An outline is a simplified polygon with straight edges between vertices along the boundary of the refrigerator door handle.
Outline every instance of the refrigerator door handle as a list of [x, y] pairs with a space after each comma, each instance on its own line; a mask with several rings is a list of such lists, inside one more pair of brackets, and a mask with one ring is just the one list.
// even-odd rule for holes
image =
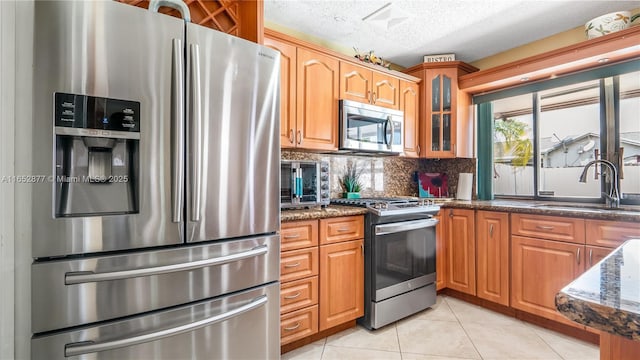
[[163, 6], [169, 7], [179, 11], [182, 17], [185, 22], [191, 22], [190, 15], [190, 11], [188, 5], [184, 2], [180, 0], [150, 0], [148, 9], [151, 11], [158, 12], [159, 8]]
[[201, 103], [201, 87], [200, 56], [199, 45], [195, 44], [190, 44], [190, 85], [191, 89], [190, 96], [190, 141], [191, 147], [190, 152], [192, 157], [190, 185], [191, 193], [191, 221], [196, 222], [200, 221], [201, 179], [202, 159], [201, 128], [202, 124]]
[[96, 343], [91, 341], [87, 342], [70, 343], [65, 345], [65, 357], [70, 357], [110, 350], [125, 347], [131, 346], [164, 338], [192, 331], [217, 323], [225, 321], [257, 308], [266, 304], [268, 301], [267, 295], [261, 295], [250, 302], [237, 308], [227, 312], [209, 317], [199, 321], [155, 332], [116, 340]]
[[184, 172], [184, 115], [184, 70], [183, 47], [181, 39], [173, 39], [172, 48], [172, 94], [172, 121], [173, 125], [172, 134], [172, 185], [172, 222], [179, 223], [182, 219], [183, 198]]
[[232, 254], [213, 258], [189, 262], [165, 265], [154, 267], [142, 268], [100, 273], [88, 272], [69, 272], [65, 273], [65, 284], [69, 285], [105, 281], [120, 280], [137, 277], [157, 275], [176, 272], [192, 270], [205, 267], [221, 265], [267, 254], [268, 250], [268, 245], [259, 245], [250, 250]]

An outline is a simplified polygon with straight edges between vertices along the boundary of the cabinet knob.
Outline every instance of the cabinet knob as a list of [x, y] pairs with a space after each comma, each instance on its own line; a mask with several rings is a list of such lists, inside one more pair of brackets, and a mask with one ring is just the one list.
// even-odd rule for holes
[[420, 145], [417, 145], [417, 154], [419, 157], [421, 150], [421, 149]]

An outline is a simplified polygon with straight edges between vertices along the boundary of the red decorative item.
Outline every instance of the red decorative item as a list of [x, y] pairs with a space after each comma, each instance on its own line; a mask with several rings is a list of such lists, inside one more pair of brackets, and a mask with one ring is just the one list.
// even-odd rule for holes
[[447, 181], [448, 177], [446, 173], [418, 173], [419, 185], [419, 197], [448, 197], [448, 183]]

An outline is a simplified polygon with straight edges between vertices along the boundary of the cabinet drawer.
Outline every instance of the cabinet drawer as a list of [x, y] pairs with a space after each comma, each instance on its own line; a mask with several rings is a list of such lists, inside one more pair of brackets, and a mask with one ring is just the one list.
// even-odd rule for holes
[[289, 251], [281, 253], [280, 272], [280, 279], [282, 282], [300, 279], [308, 276], [318, 275], [318, 247], [306, 249]]
[[360, 239], [364, 237], [364, 216], [349, 216], [347, 217], [343, 217], [323, 219], [320, 220], [320, 244], [327, 244], [345, 241]]
[[281, 316], [281, 322], [280, 326], [281, 336], [281, 345], [285, 345], [294, 341], [314, 334], [318, 332], [318, 305], [313, 306], [296, 311]]
[[627, 240], [634, 238], [640, 238], [640, 224], [627, 222], [608, 221], [596, 220], [590, 220], [586, 222], [586, 244], [591, 245], [614, 248], [617, 247]]
[[585, 244], [585, 221], [582, 219], [540, 215], [520, 214], [511, 214], [512, 234], [517, 235], [547, 239], [567, 242]]
[[318, 304], [318, 276], [314, 276], [307, 278], [281, 284], [280, 297], [280, 312], [283, 314], [309, 306]]
[[283, 223], [281, 225], [281, 251], [285, 251], [304, 248], [318, 245], [318, 220], [311, 220], [309, 221], [299, 221]]

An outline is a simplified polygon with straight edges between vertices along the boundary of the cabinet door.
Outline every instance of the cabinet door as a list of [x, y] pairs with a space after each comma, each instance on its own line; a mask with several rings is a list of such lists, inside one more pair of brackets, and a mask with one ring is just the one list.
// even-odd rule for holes
[[295, 250], [318, 245], [318, 220], [307, 220], [303, 221], [285, 222], [281, 224], [281, 251]]
[[428, 146], [426, 150], [426, 156], [433, 157], [449, 158], [455, 156], [455, 146], [457, 130], [456, 125], [457, 93], [457, 68], [451, 68], [449, 69], [429, 69], [425, 71], [427, 95], [426, 100], [426, 138]]
[[319, 327], [321, 331], [357, 318], [364, 315], [364, 272], [363, 239], [320, 246], [320, 294]]
[[420, 155], [419, 142], [419, 126], [418, 122], [419, 118], [419, 93], [418, 84], [412, 82], [401, 80], [400, 83], [400, 110], [404, 112], [404, 155], [410, 157], [417, 157]]
[[477, 283], [477, 296], [481, 298], [507, 306], [509, 305], [509, 214], [502, 212], [478, 211], [476, 215], [476, 222], [477, 230], [476, 235]]
[[474, 210], [464, 209], [446, 209], [446, 236], [447, 266], [448, 270], [447, 275], [447, 287], [456, 290], [473, 295], [477, 294], [476, 293], [475, 252], [475, 227]]
[[442, 212], [437, 215], [433, 217], [440, 221], [435, 227], [436, 235], [436, 289], [440, 290], [446, 287], [446, 270], [445, 231], [444, 233], [445, 226], [443, 222], [443, 217], [441, 214]]
[[400, 103], [400, 80], [396, 78], [380, 73], [374, 71], [373, 76], [372, 103], [378, 106], [394, 109], [399, 109]]
[[297, 93], [296, 102], [297, 116], [296, 137], [297, 147], [320, 150], [338, 150], [338, 106], [339, 84], [339, 60], [307, 49], [297, 48], [297, 84], [296, 89]]
[[264, 45], [280, 52], [281, 54], [280, 112], [280, 142], [282, 148], [288, 148], [295, 147], [296, 121], [296, 58], [296, 46], [268, 38], [264, 38]]
[[365, 103], [371, 103], [372, 71], [363, 67], [346, 62], [340, 62], [340, 99], [352, 100]]
[[585, 270], [590, 268], [604, 258], [610, 254], [614, 249], [612, 248], [608, 248], [592, 246], [586, 246], [585, 249], [586, 250], [585, 255], [586, 257]]
[[640, 238], [640, 224], [636, 223], [599, 220], [590, 220], [586, 222], [586, 244], [591, 245], [615, 248], [621, 245], [627, 240], [634, 238]]
[[320, 220], [320, 244], [323, 245], [333, 243], [360, 239], [364, 237], [364, 216], [358, 215], [354, 216], [338, 217], [323, 219]]
[[580, 275], [584, 269], [584, 245], [575, 244], [529, 238], [512, 235], [512, 252], [511, 307], [574, 326], [581, 327], [580, 325], [569, 320], [557, 312], [555, 305], [555, 295], [565, 286]]

